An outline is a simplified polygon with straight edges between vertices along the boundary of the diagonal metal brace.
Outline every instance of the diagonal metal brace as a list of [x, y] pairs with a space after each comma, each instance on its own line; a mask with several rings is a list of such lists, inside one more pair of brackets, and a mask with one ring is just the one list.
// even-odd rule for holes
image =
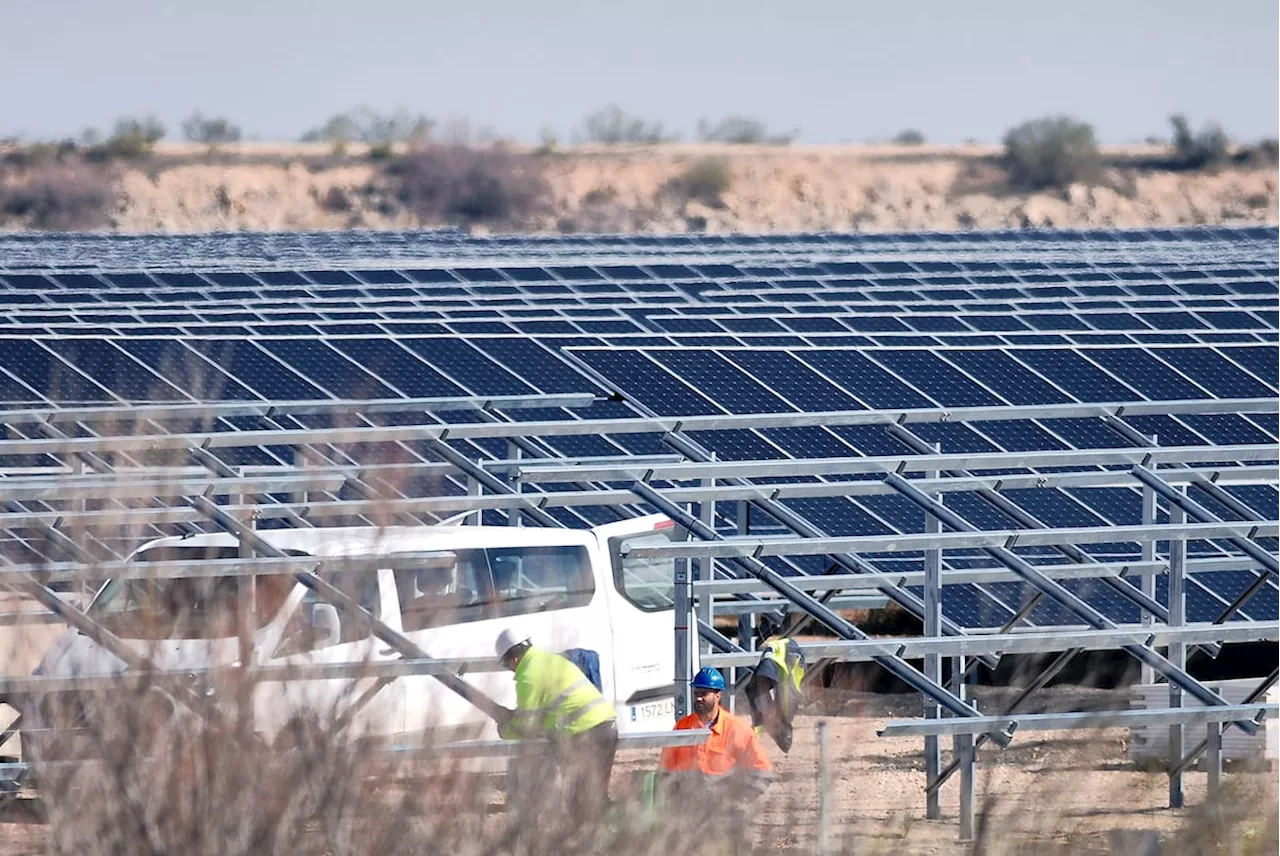
[[[974, 492], [988, 504], [1020, 525], [1030, 529], [1041, 529], [1048, 528], [1043, 522], [1009, 499], [991, 488], [981, 487]], [[1101, 578], [1101, 582], [1162, 622], [1168, 623], [1168, 608], [1125, 581], [1107, 576]], [[923, 440], [902, 425], [890, 425], [888, 431], [897, 439], [922, 454], [932, 453], [932, 448]], [[1079, 564], [1098, 564], [1097, 559], [1073, 544], [1053, 545], [1058, 553]], [[1037, 592], [1018, 612], [1017, 616], [1006, 624], [1005, 630], [1016, 621], [1029, 614], [1036, 604], [1045, 596], [1043, 592]], [[1212, 657], [1216, 657], [1221, 651], [1221, 645], [1214, 644], [1199, 647]], [[948, 476], [960, 478], [970, 477], [970, 472], [962, 470], [945, 471]]]
[[[791, 583], [784, 577], [757, 559], [749, 557], [733, 557], [722, 560], [765, 583], [845, 640], [864, 640], [869, 638], [864, 632]], [[916, 690], [930, 697], [958, 717], [975, 717], [981, 715], [976, 709], [940, 685], [927, 678], [898, 656], [877, 655], [871, 659]], [[641, 482], [634, 482], [630, 489], [656, 509], [701, 539], [709, 541], [722, 540], [722, 536], [648, 485]], [[1011, 740], [1011, 733], [995, 732], [989, 738], [1004, 748]]]
[[[1011, 570], [1088, 625], [1096, 629], [1114, 629], [1116, 625], [1088, 603], [1017, 555], [1001, 547], [982, 547], [985, 553]], [[1141, 645], [1129, 644], [1121, 647], [1141, 662], [1163, 675], [1172, 683], [1198, 699], [1207, 706], [1226, 706], [1225, 700], [1154, 650]], [[887, 474], [885, 482], [927, 513], [933, 515], [946, 526], [957, 531], [981, 531], [957, 513], [921, 492], [906, 480], [895, 474]], [[1232, 723], [1251, 736], [1257, 733], [1258, 725], [1248, 719]]]
[[[301, 571], [292, 576], [326, 601], [342, 609], [366, 628], [376, 637], [405, 657], [426, 660], [434, 659], [422, 648], [398, 631], [390, 627], [334, 586], [311, 571]], [[247, 543], [259, 554], [283, 559], [286, 554], [204, 497], [192, 497], [190, 503], [219, 526]], [[495, 720], [501, 713], [501, 708], [484, 694], [453, 674], [439, 674], [432, 677]]]
[[[807, 538], [822, 538], [827, 534], [785, 505], [775, 500], [761, 496], [746, 500], [753, 506], [776, 519], [796, 533]], [[923, 600], [903, 587], [886, 584], [876, 589], [906, 611], [923, 622], [925, 613], [925, 606]], [[705, 462], [710, 461], [711, 455], [694, 441], [680, 434], [670, 433], [663, 436], [663, 442], [690, 459]], [[864, 560], [852, 554], [830, 554], [831, 562], [849, 573], [860, 574], [877, 573]], [[965, 635], [966, 631], [949, 618], [943, 616], [941, 627], [945, 635], [956, 636]], [[993, 669], [998, 665], [999, 656], [983, 655], [976, 659]], [[743, 479], [725, 479], [723, 483], [759, 487]]]
[[[1177, 762], [1170, 771], [1169, 775], [1174, 776], [1187, 770], [1208, 747], [1208, 739], [1204, 738], [1200, 742]], [[1267, 678], [1262, 681], [1240, 704], [1244, 705], [1251, 704], [1262, 699], [1276, 682], [1280, 673], [1277, 669], [1273, 669]]]
[[[1137, 479], [1154, 491], [1168, 502], [1180, 508], [1192, 519], [1200, 523], [1213, 523], [1224, 522], [1219, 517], [1168, 484], [1151, 471], [1143, 467], [1135, 466], [1130, 471]], [[1247, 538], [1233, 537], [1222, 538], [1243, 552], [1274, 576], [1280, 574], [1280, 561], [1263, 548]]]

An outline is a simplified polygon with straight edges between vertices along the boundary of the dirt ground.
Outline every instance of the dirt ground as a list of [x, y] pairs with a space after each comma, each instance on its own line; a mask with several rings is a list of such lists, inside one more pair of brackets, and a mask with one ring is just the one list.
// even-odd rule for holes
[[[913, 696], [847, 695], [828, 699], [823, 716], [803, 715], [797, 719], [794, 746], [786, 756], [766, 741], [778, 778], [762, 803], [755, 835], [763, 850], [813, 852], [817, 826], [817, 722], [826, 720], [830, 781], [830, 842], [860, 853], [943, 854], [968, 852], [969, 846], [959, 841], [959, 775], [953, 776], [942, 789], [942, 819], [926, 820], [921, 738], [885, 738], [876, 733], [888, 720], [918, 716], [919, 705]], [[1166, 839], [1178, 833], [1190, 818], [1197, 818], [1207, 796], [1207, 773], [1192, 770], [1184, 776], [1185, 808], [1168, 809], [1168, 777], [1164, 772], [1138, 770], [1128, 759], [1128, 729], [1114, 729], [1019, 733], [1007, 750], [984, 746], [978, 753], [976, 805], [980, 825], [987, 824], [989, 842], [1035, 842], [1039, 851], [1109, 852], [1108, 834], [1112, 830], [1153, 830]], [[1249, 771], [1227, 768], [1224, 789], [1249, 818], [1241, 828], [1262, 839], [1268, 821], [1275, 836], [1277, 806], [1276, 772], [1262, 768]], [[1043, 710], [1125, 706], [1126, 692], [1056, 689], [1042, 695]], [[977, 691], [982, 710], [994, 710], [1003, 690]], [[943, 765], [950, 760], [951, 738], [943, 738]], [[627, 764], [642, 767], [645, 760], [629, 758]]]
[[[880, 738], [875, 733], [887, 720], [914, 716], [919, 704], [909, 696], [847, 694], [825, 698], [817, 713], [799, 717], [793, 749], [785, 756], [771, 743], [767, 744], [778, 778], [758, 806], [754, 833], [761, 852], [814, 852], [817, 821], [817, 722], [827, 721], [830, 780], [830, 840], [834, 852], [916, 854], [971, 853], [972, 845], [958, 841], [958, 775], [943, 788], [941, 820], [926, 820], [920, 738]], [[1008, 750], [984, 749], [979, 752], [976, 804], [989, 852], [1110, 853], [1109, 833], [1114, 830], [1151, 830], [1168, 841], [1203, 819], [1207, 774], [1194, 771], [1185, 776], [1186, 809], [1167, 809], [1167, 775], [1135, 769], [1127, 759], [1127, 730], [1108, 729], [1097, 731], [1020, 733]], [[1276, 834], [1277, 797], [1276, 772], [1265, 769], [1229, 769], [1223, 781], [1236, 822], [1229, 834], [1236, 852], [1260, 852]], [[8, 802], [0, 812], [0, 853], [44, 853], [48, 830], [38, 819], [34, 799]], [[1123, 705], [1123, 691], [1050, 690], [1049, 708]], [[612, 778], [615, 799], [623, 796], [634, 774], [654, 768], [656, 752], [621, 752]], [[944, 765], [948, 759], [951, 740], [944, 738]], [[986, 691], [993, 709], [998, 691]]]
[[[997, 164], [998, 146], [782, 146], [673, 145], [563, 148], [537, 158], [549, 188], [545, 211], [521, 229], [536, 232], [761, 232], [1119, 226], [1277, 221], [1280, 198], [1275, 166], [1228, 165], [1215, 170], [1179, 172], [1139, 165], [1166, 153], [1155, 146], [1104, 147], [1103, 154], [1116, 163], [1097, 185], [1034, 193], [1009, 193]], [[152, 161], [122, 166], [113, 181], [119, 196], [106, 228], [119, 232], [324, 229], [401, 229], [422, 226], [399, 204], [383, 168], [356, 145], [340, 157], [326, 154], [325, 146], [227, 146], [212, 155], [191, 147], [160, 144]], [[700, 201], [671, 191], [691, 165], [707, 158], [714, 158], [728, 170], [728, 186], [716, 199]], [[28, 224], [20, 218], [0, 219], [0, 228], [19, 229]]]

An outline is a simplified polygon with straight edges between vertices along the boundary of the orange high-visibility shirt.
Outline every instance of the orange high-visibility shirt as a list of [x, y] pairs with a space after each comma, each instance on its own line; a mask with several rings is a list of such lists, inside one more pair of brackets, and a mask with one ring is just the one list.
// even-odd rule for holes
[[[758, 737], [749, 722], [730, 713], [722, 708], [718, 708], [716, 717], [710, 725], [710, 734], [705, 742], [694, 746], [667, 747], [661, 751], [660, 766], [667, 771], [688, 771], [697, 770], [707, 775], [720, 776], [736, 771], [772, 771], [772, 765]], [[700, 729], [704, 727], [697, 713], [692, 713], [676, 722], [675, 730]]]

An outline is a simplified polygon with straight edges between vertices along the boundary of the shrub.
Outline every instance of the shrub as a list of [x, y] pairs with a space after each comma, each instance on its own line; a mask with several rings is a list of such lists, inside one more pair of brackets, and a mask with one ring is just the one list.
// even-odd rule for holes
[[926, 142], [926, 138], [922, 132], [914, 128], [909, 128], [900, 132], [894, 137], [893, 142], [899, 145], [920, 145]]
[[725, 206], [721, 195], [729, 189], [732, 183], [732, 176], [728, 163], [724, 158], [704, 157], [690, 164], [672, 184], [688, 199], [699, 201], [716, 209]]
[[1100, 166], [1099, 154], [1091, 125], [1067, 116], [1052, 116], [1026, 122], [1008, 131], [1004, 139], [1004, 161], [1010, 184], [1020, 189], [1035, 190], [1066, 187], [1077, 182], [1090, 182], [1097, 178]]
[[39, 166], [24, 175], [21, 179], [0, 184], [0, 218], [21, 220], [31, 228], [45, 230], [76, 230], [97, 228], [107, 224], [114, 195], [108, 176], [101, 171], [80, 163], [58, 163]]
[[501, 147], [480, 149], [459, 145], [438, 145], [419, 148], [395, 160], [387, 172], [398, 181], [397, 197], [420, 221], [478, 223], [513, 225], [524, 223], [545, 210], [549, 191], [538, 159], [532, 155], [517, 153]]
[[141, 159], [151, 156], [156, 143], [166, 135], [166, 127], [153, 117], [138, 118], [125, 117], [116, 121], [112, 135], [100, 144], [92, 145], [85, 154], [93, 160], [124, 159]]
[[327, 192], [321, 200], [321, 207], [326, 211], [333, 213], [342, 213], [352, 210], [353, 204], [348, 194], [341, 188], [335, 185], [330, 187]]
[[615, 105], [609, 105], [584, 117], [582, 128], [578, 134], [579, 138], [588, 142], [610, 145], [629, 143], [639, 143], [652, 144], [675, 141], [675, 137], [666, 134], [661, 124], [657, 122], [649, 122], [629, 115]]
[[371, 144], [388, 143], [418, 143], [427, 139], [435, 123], [423, 114], [410, 114], [402, 110], [388, 115], [379, 114], [367, 107], [361, 106], [352, 110], [332, 116], [322, 125], [303, 133], [301, 142], [328, 142], [332, 144], [359, 142]]
[[1193, 133], [1185, 116], [1180, 114], [1170, 117], [1173, 133], [1173, 146], [1176, 163], [1176, 167], [1184, 169], [1200, 169], [1221, 164], [1228, 160], [1229, 138], [1218, 124], [1211, 122], [1202, 127], [1199, 133]]
[[772, 134], [764, 123], [756, 119], [739, 116], [727, 116], [713, 125], [704, 119], [698, 121], [698, 139], [703, 142], [738, 144], [756, 144], [789, 145], [797, 135], [794, 131], [789, 134]]
[[239, 142], [242, 137], [241, 129], [225, 118], [219, 117], [205, 117], [198, 111], [185, 120], [182, 126], [185, 139], [192, 142], [201, 143], [212, 145]]

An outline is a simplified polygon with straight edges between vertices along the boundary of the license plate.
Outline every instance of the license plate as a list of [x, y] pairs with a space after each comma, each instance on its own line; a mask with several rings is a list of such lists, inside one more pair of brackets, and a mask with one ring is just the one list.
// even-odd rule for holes
[[670, 721], [674, 716], [674, 699], [666, 699], [643, 704], [630, 706], [631, 721], [635, 722], [659, 719]]

